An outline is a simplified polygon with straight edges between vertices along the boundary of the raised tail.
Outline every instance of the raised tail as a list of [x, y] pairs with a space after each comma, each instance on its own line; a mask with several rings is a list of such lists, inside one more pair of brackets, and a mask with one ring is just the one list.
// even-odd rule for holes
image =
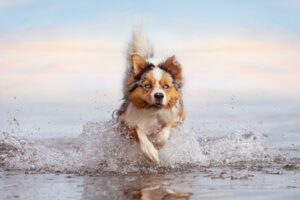
[[152, 57], [154, 53], [152, 45], [146, 35], [144, 31], [142, 23], [138, 26], [137, 26], [133, 29], [132, 38], [128, 46], [128, 48], [126, 53], [127, 59], [127, 68], [126, 73], [124, 78], [123, 89], [124, 96], [123, 98], [123, 102], [120, 108], [113, 113], [113, 118], [120, 116], [120, 115], [126, 111], [128, 104], [127, 95], [131, 86], [128, 86], [132, 84], [131, 76], [132, 76], [131, 70], [132, 60], [132, 55], [138, 55], [145, 59], [145, 60]]
[[132, 55], [138, 55], [146, 59], [153, 57], [154, 52], [153, 49], [152, 45], [147, 37], [147, 36], [144, 31], [143, 25], [141, 23], [140, 25], [135, 27], [133, 31], [131, 42], [129, 44], [127, 51], [127, 58], [130, 64]]

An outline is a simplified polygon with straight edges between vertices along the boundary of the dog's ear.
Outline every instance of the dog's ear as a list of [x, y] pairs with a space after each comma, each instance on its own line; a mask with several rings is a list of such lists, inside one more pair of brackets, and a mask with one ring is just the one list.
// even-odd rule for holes
[[181, 81], [182, 79], [182, 72], [181, 65], [177, 60], [175, 56], [172, 56], [170, 57], [163, 63], [162, 68], [163, 69], [170, 73], [173, 77], [176, 80]]
[[131, 71], [134, 77], [141, 73], [147, 66], [147, 63], [141, 56], [137, 55], [132, 55], [131, 60], [132, 64], [131, 62]]

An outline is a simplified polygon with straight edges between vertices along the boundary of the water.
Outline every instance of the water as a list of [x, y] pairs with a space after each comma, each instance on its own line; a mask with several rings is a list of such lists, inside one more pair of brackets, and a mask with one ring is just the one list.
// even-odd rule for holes
[[283, 170], [286, 165], [292, 162], [292, 167], [298, 170], [299, 166], [295, 160], [297, 158], [288, 157], [275, 150], [269, 149], [265, 144], [265, 137], [263, 134], [250, 132], [245, 130], [229, 134], [225, 136], [212, 138], [204, 137], [200, 137], [195, 133], [189, 129], [183, 126], [173, 130], [172, 137], [164, 148], [159, 151], [161, 162], [159, 166], [154, 165], [146, 160], [142, 154], [137, 143], [133, 140], [129, 140], [118, 132], [114, 121], [109, 121], [105, 122], [89, 123], [84, 126], [82, 134], [76, 138], [47, 139], [33, 140], [24, 139], [4, 133], [2, 134], [1, 145], [2, 166], [6, 169], [15, 169], [41, 172], [86, 174], [111, 173], [121, 174], [134, 173], [163, 173], [171, 171], [183, 170], [198, 167], [218, 167], [223, 168], [227, 167], [246, 168], [246, 170], [254, 170], [257, 168], [267, 168], [273, 166], [276, 160], [276, 166]]
[[[0, 181], [2, 185], [0, 195], [6, 199], [30, 199], [34, 197], [38, 199], [52, 199], [58, 197], [65, 199], [132, 199], [135, 195], [144, 193], [160, 200], [166, 195], [172, 196], [188, 195], [192, 199], [218, 198], [229, 199], [233, 197], [241, 199], [276, 198], [288, 197], [295, 200], [299, 197], [300, 145], [299, 134], [300, 129], [298, 121], [300, 114], [299, 103], [246, 104], [229, 101], [229, 102], [208, 105], [200, 104], [201, 110], [192, 109], [195, 104], [187, 102], [188, 118], [184, 125], [173, 130], [171, 137], [165, 147], [158, 152], [162, 163], [158, 166], [154, 165], [146, 160], [135, 142], [124, 137], [116, 130], [116, 122], [110, 119], [110, 110], [113, 106], [101, 108], [102, 114], [95, 120], [86, 123], [84, 115], [79, 119], [63, 123], [63, 129], [57, 128], [57, 135], [46, 134], [42, 137], [36, 136], [45, 129], [49, 131], [46, 126], [38, 124], [41, 130], [32, 133], [25, 125], [27, 114], [15, 112], [12, 116], [4, 116], [8, 119], [4, 124], [0, 138]], [[90, 114], [95, 117], [99, 109]], [[74, 133], [70, 135], [71, 129], [77, 129]], [[152, 194], [159, 194], [163, 196], [157, 197]], [[58, 186], [53, 188], [53, 184]]]

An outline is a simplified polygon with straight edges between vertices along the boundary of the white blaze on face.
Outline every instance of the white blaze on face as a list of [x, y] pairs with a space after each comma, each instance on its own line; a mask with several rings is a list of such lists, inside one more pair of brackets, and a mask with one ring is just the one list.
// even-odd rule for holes
[[162, 100], [162, 104], [165, 105], [166, 105], [167, 101], [166, 99], [166, 95], [164, 91], [160, 86], [160, 84], [159, 84], [161, 80], [163, 75], [163, 71], [160, 68], [156, 67], [151, 71], [153, 77], [155, 81], [155, 85], [153, 85], [153, 89], [151, 95], [151, 100], [153, 104], [155, 103], [155, 99], [154, 95], [157, 93], [161, 93], [165, 96], [164, 97]]

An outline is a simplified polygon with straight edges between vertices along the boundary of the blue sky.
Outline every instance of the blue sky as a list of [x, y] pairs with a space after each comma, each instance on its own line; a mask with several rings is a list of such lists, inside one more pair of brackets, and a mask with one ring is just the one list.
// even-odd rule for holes
[[[184, 33], [188, 33], [195, 28], [219, 30], [242, 29], [240, 28], [254, 27], [277, 30], [291, 31], [300, 32], [300, 4], [295, 1], [233, 1], [235, 0], [227, 1], [172, 1], [168, 0], [164, 1], [89, 1], [62, 1], [12, 0], [7, 3], [0, 3], [0, 28], [1, 32], [12, 31], [20, 31], [30, 29], [52, 27], [63, 27], [74, 26], [82, 24], [92, 27], [102, 27], [108, 24], [112, 27], [117, 25], [123, 28], [130, 26], [141, 19], [152, 29], [156, 29], [158, 32], [165, 29], [173, 31], [179, 26], [185, 28]], [[119, 30], [115, 26], [114, 30]]]
[[[24, 95], [24, 97], [33, 99], [38, 95], [44, 93], [43, 87], [52, 88], [50, 92], [44, 94], [46, 98], [67, 97], [62, 94], [71, 91], [102, 88], [106, 89], [118, 85], [120, 81], [115, 84], [109, 84], [112, 76], [116, 80], [122, 80], [124, 68], [124, 50], [130, 37], [132, 27], [142, 20], [158, 55], [164, 57], [175, 53], [185, 67], [184, 71], [187, 77], [187, 88], [198, 91], [213, 90], [236, 90], [247, 92], [259, 91], [286, 97], [300, 98], [294, 91], [300, 89], [299, 73], [300, 31], [300, 1], [260, 1], [256, 0], [248, 1], [190, 1], [136, 1], [64, 1], [54, 0], [50, 1], [36, 0], [11, 0], [0, 2], [0, 65], [1, 83], [0, 93], [4, 87], [11, 89], [2, 96]], [[100, 83], [107, 79], [107, 84]]]

